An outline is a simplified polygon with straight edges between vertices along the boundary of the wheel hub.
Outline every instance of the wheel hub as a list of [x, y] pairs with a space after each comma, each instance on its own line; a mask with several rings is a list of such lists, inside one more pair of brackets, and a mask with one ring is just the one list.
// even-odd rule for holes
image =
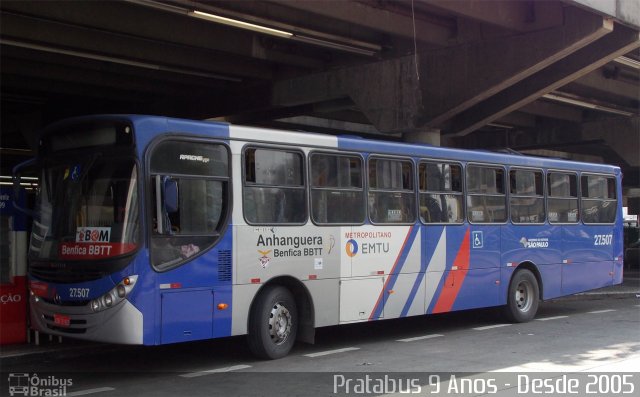
[[527, 312], [531, 307], [533, 303], [533, 288], [531, 284], [527, 281], [521, 281], [517, 286], [515, 293], [515, 301], [517, 306], [519, 310], [523, 312]]
[[271, 310], [269, 318], [269, 331], [273, 343], [279, 345], [285, 342], [291, 333], [292, 321], [292, 316], [288, 309], [280, 303], [276, 303]]

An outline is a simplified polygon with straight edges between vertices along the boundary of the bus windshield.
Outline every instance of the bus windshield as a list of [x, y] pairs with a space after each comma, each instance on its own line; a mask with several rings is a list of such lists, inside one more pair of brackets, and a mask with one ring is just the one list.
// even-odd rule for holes
[[123, 255], [133, 251], [138, 247], [139, 233], [139, 208], [137, 188], [137, 168], [133, 157], [119, 157], [105, 156], [98, 153], [84, 157], [62, 158], [45, 163], [41, 171], [41, 186], [36, 202], [39, 218], [34, 221], [29, 251], [30, 259], [35, 260], [102, 260]]

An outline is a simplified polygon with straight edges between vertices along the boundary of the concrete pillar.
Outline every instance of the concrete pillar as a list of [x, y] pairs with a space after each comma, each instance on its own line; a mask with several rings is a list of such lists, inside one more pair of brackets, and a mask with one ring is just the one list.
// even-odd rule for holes
[[408, 143], [418, 143], [427, 144], [435, 146], [441, 146], [441, 131], [438, 129], [429, 129], [429, 130], [404, 133], [403, 136], [403, 140]]

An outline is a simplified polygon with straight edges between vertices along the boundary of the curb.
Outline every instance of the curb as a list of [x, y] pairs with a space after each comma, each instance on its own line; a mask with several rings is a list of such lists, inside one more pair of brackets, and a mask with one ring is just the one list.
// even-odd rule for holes
[[636, 298], [640, 299], [640, 291], [605, 291], [601, 292], [587, 292], [579, 293], [563, 297], [554, 298], [547, 301], [568, 300], [594, 300], [611, 298], [614, 299], [621, 299]]

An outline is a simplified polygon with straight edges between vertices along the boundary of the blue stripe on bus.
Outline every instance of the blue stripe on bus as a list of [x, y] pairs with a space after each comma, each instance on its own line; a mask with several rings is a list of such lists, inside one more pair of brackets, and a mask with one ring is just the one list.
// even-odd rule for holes
[[421, 284], [425, 274], [424, 272], [419, 272], [417, 276], [411, 291], [407, 300], [401, 312], [400, 317], [406, 317], [409, 310], [413, 302]]
[[392, 289], [401, 271], [412, 248], [420, 227], [415, 225], [411, 226], [400, 252], [386, 282], [383, 287], [375, 307], [369, 319], [377, 319], [381, 316], [385, 303], [386, 305], [385, 291]]
[[419, 290], [426, 273], [428, 265], [431, 261], [436, 250], [431, 250], [430, 252], [426, 252], [426, 243], [427, 239], [432, 237], [432, 235], [437, 236], [436, 241], [439, 239], [444, 229], [444, 226], [431, 226], [429, 227], [423, 227], [421, 253], [421, 267], [407, 300], [401, 312], [400, 317], [406, 317], [410, 308], [414, 301], [418, 291]]

